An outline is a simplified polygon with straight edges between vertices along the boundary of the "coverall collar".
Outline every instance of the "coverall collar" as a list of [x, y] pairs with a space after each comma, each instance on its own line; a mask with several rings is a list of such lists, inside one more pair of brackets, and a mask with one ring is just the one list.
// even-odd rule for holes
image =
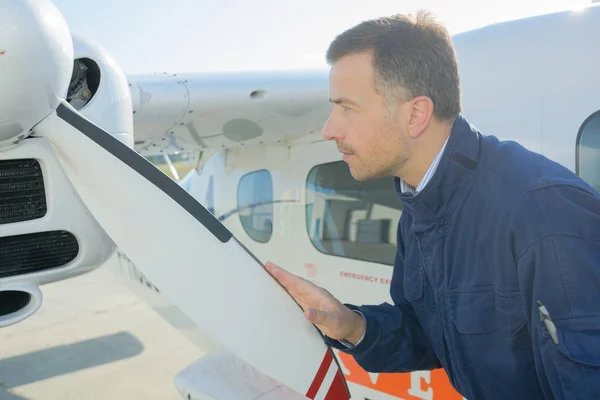
[[479, 131], [467, 121], [462, 113], [455, 120], [447, 143], [436, 170], [433, 176], [423, 190], [413, 195], [402, 191], [400, 178], [395, 177], [395, 189], [404, 206], [404, 211], [410, 212], [416, 220], [428, 221], [444, 219], [452, 213], [468, 193], [479, 174], [479, 149], [481, 140]]

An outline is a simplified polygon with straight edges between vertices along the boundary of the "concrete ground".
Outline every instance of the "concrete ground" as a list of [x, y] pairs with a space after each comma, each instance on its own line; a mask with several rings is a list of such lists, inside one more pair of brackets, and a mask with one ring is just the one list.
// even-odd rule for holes
[[109, 270], [102, 268], [83, 276], [41, 287], [44, 298], [43, 304], [36, 314], [21, 323], [0, 330], [0, 400], [25, 400], [74, 399], [83, 400], [108, 399], [181, 400], [173, 382], [174, 375], [203, 355], [201, 351], [169, 325], [131, 291]]

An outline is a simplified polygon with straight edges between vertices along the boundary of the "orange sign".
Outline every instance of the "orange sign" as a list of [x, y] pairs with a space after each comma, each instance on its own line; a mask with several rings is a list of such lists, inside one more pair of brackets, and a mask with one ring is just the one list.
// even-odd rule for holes
[[376, 374], [367, 372], [359, 366], [352, 356], [338, 351], [339, 360], [345, 373], [346, 380], [393, 396], [408, 400], [435, 400], [439, 399], [450, 400], [463, 400], [463, 398], [451, 385], [443, 369], [438, 369], [430, 371], [420, 371], [408, 373], [382, 373]]

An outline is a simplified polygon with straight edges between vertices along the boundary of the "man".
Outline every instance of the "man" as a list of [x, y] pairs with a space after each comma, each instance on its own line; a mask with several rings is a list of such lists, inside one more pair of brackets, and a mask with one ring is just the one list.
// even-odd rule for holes
[[396, 190], [404, 208], [397, 234], [398, 248], [391, 286], [392, 304], [354, 306], [342, 304], [328, 292], [268, 262], [267, 267], [304, 309], [306, 318], [320, 329], [330, 345], [353, 355], [362, 368], [372, 372], [400, 372], [444, 368], [455, 388], [468, 399], [600, 399], [600, 198], [592, 188], [567, 169], [512, 142], [499, 142], [495, 137], [481, 135], [461, 114], [459, 79], [455, 53], [447, 30], [423, 11], [416, 18], [401, 15], [364, 22], [336, 37], [327, 53], [330, 69], [330, 93], [333, 109], [323, 131], [324, 137], [335, 141], [355, 180], [363, 180], [386, 176], [396, 176]]

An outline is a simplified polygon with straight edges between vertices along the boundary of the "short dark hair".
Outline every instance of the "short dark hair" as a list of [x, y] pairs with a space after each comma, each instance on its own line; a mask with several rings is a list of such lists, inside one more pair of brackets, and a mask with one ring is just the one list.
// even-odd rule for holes
[[326, 59], [330, 65], [346, 55], [372, 51], [373, 57], [375, 80], [375, 90], [389, 100], [393, 99], [400, 100], [408, 94], [411, 98], [422, 95], [429, 97], [434, 104], [434, 115], [441, 121], [452, 120], [462, 111], [460, 97], [460, 81], [455, 51], [449, 33], [444, 25], [437, 21], [429, 11], [419, 10], [416, 16], [400, 14], [365, 21], [338, 35], [332, 42], [327, 50]]

